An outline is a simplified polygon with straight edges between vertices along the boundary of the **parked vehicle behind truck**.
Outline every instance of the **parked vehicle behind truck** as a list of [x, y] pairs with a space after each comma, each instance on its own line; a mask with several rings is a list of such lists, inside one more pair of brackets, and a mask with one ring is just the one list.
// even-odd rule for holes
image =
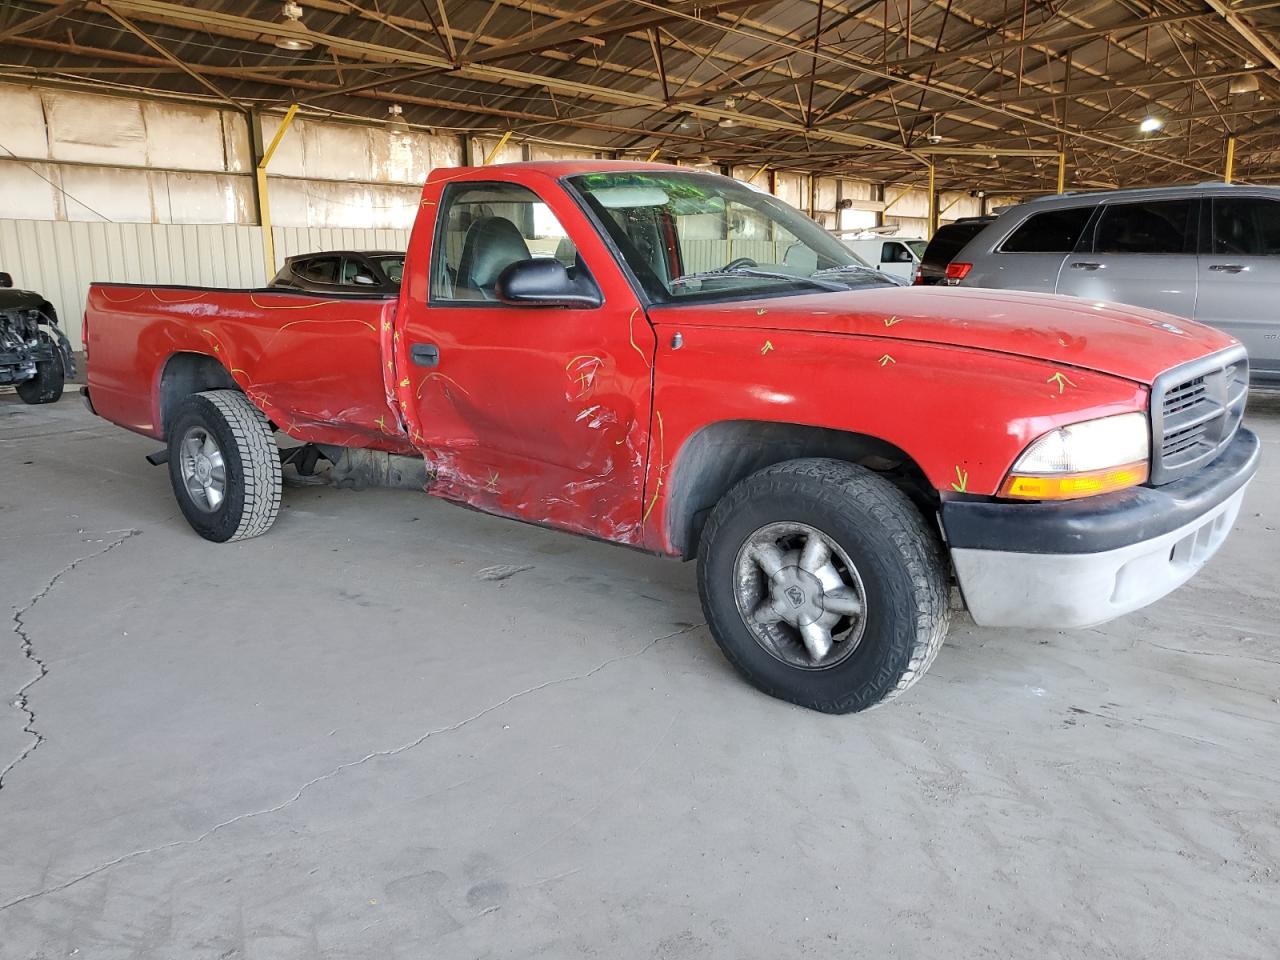
[[484, 510], [696, 562], [707, 624], [731, 663], [764, 692], [823, 711], [857, 711], [894, 698], [924, 674], [947, 633], [952, 575], [979, 624], [1059, 628], [1097, 623], [1150, 603], [1190, 577], [1225, 541], [1257, 462], [1258, 439], [1242, 425], [1248, 360], [1231, 336], [1152, 312], [1021, 294], [895, 287], [868, 270], [838, 241], [783, 202], [723, 177], [658, 165], [582, 161], [438, 170], [427, 180], [398, 298], [94, 284], [86, 313], [90, 405], [103, 417], [161, 442], [180, 509], [200, 535], [219, 542], [265, 533], [280, 510], [278, 431], [327, 453], [353, 446], [425, 458], [429, 493]]
[[1214, 183], [1193, 186], [1067, 194], [1042, 198], [1006, 209], [958, 253], [946, 268], [947, 282], [962, 286], [1039, 291], [1150, 308], [1217, 327], [1241, 341], [1249, 351], [1252, 374], [1256, 383], [1280, 385], [1280, 319], [1273, 305], [1280, 296], [1280, 188]]
[[917, 238], [901, 238], [894, 236], [873, 235], [867, 236], [842, 237], [843, 243], [875, 269], [910, 283], [915, 276], [927, 244], [925, 240]]
[[14, 289], [11, 275], [0, 271], [0, 385], [13, 385], [22, 401], [29, 404], [55, 403], [63, 393], [65, 380], [75, 376], [75, 360], [70, 341], [59, 327], [56, 312], [47, 299], [33, 291]]

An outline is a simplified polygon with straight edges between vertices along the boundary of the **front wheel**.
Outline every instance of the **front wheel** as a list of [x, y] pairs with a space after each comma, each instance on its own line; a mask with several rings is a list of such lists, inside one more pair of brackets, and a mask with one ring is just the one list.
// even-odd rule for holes
[[217, 542], [246, 539], [265, 533], [275, 520], [280, 508], [282, 479], [280, 457], [269, 421], [242, 393], [232, 390], [213, 390], [191, 395], [180, 403], [168, 425], [168, 463], [171, 482], [181, 510], [192, 528], [206, 539]]
[[726, 657], [754, 686], [773, 696], [826, 713], [861, 711], [898, 696], [925, 673], [941, 645], [949, 624], [947, 568], [939, 541], [910, 500], [892, 484], [863, 467], [835, 460], [792, 460], [762, 470], [741, 481], [720, 500], [704, 528], [699, 550], [699, 589], [710, 628]]

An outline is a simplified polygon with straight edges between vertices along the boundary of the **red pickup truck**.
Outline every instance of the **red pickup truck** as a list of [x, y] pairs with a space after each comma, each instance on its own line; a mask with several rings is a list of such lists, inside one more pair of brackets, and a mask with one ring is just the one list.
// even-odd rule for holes
[[429, 493], [490, 512], [699, 562], [699, 586], [708, 622], [725, 655], [766, 693], [830, 713], [861, 710], [896, 696], [925, 672], [947, 632], [953, 580], [978, 624], [1054, 628], [1096, 624], [1156, 600], [1189, 578], [1225, 541], [1257, 464], [1259, 440], [1241, 425], [1249, 377], [1244, 349], [1222, 332], [1146, 310], [1061, 297], [963, 289], [898, 287], [869, 269], [820, 227], [777, 199], [726, 177], [655, 164], [567, 162], [437, 170], [425, 185], [398, 297], [94, 284], [85, 315], [89, 405], [99, 416], [163, 442], [177, 501], [196, 532], [214, 542], [257, 536], [272, 526], [282, 497], [278, 432], [326, 452], [353, 446], [426, 458]]

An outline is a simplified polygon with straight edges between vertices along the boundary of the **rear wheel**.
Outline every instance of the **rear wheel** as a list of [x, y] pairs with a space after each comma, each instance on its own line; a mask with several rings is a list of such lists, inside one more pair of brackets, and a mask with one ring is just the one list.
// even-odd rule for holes
[[34, 377], [17, 385], [16, 390], [20, 398], [27, 404], [40, 404], [57, 402], [63, 394], [65, 381], [65, 373], [62, 356], [58, 346], [48, 334], [41, 330], [39, 337], [41, 344], [52, 349], [52, 358], [47, 361], [41, 361], [36, 364], [36, 373]]
[[828, 713], [846, 713], [866, 709], [898, 696], [925, 673], [941, 645], [949, 623], [947, 569], [940, 544], [918, 510], [900, 490], [865, 468], [837, 460], [792, 460], [757, 472], [731, 489], [715, 507], [701, 537], [698, 581], [704, 610], [716, 641], [732, 664], [755, 686], [773, 696]]
[[195, 394], [181, 401], [168, 425], [169, 471], [176, 498], [185, 517], [196, 532], [210, 541], [221, 542], [251, 538], [267, 531], [280, 509], [282, 483], [280, 457], [269, 421], [243, 394], [232, 390], [215, 390]]

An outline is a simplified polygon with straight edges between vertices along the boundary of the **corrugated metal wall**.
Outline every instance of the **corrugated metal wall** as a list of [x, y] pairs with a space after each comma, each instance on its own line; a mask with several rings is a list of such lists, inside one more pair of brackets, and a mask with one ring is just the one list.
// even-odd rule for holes
[[[0, 219], [0, 270], [11, 273], [16, 287], [40, 291], [53, 305], [69, 337], [78, 345], [84, 304], [89, 284], [95, 281], [235, 287], [259, 287], [267, 283], [261, 227], [230, 225], [179, 225]], [[293, 255], [329, 249], [365, 249], [404, 250], [409, 231], [280, 227], [273, 231], [278, 261]]]

